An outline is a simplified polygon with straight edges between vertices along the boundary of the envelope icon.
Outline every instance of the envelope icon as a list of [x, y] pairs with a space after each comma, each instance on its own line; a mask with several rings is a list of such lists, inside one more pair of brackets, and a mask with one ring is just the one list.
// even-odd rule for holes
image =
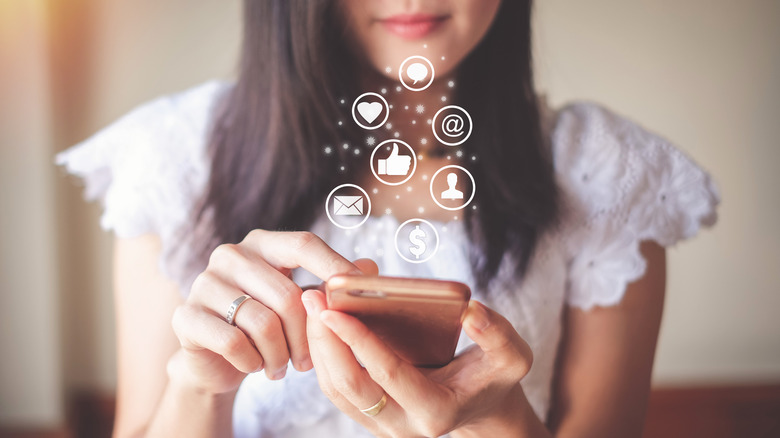
[[334, 215], [359, 216], [363, 215], [363, 196], [334, 196]]

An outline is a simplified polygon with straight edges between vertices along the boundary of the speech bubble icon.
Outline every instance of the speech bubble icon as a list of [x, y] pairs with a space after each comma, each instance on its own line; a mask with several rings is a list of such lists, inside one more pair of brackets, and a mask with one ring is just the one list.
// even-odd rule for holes
[[428, 68], [424, 64], [420, 63], [413, 63], [407, 68], [406, 72], [409, 77], [414, 81], [413, 85], [422, 80], [426, 78], [428, 74]]

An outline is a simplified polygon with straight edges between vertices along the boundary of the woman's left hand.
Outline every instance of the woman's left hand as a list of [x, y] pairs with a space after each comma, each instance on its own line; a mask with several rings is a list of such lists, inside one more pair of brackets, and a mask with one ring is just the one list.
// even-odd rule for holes
[[[326, 310], [324, 296], [321, 291], [309, 290], [302, 297], [308, 314], [307, 331], [311, 356], [321, 389], [337, 407], [378, 436], [405, 437], [417, 436], [436, 437], [458, 429], [481, 428], [490, 424], [502, 424], [501, 430], [506, 430], [507, 421], [523, 421], [522, 412], [531, 412], [518, 383], [530, 369], [532, 361], [531, 349], [504, 317], [475, 301], [470, 302], [463, 324], [464, 330], [476, 343], [444, 367], [436, 369], [419, 369], [400, 358], [363, 324], [355, 318], [337, 311]], [[376, 404], [387, 393], [387, 403], [376, 416], [370, 417], [360, 411]], [[355, 358], [359, 357], [365, 368]]]

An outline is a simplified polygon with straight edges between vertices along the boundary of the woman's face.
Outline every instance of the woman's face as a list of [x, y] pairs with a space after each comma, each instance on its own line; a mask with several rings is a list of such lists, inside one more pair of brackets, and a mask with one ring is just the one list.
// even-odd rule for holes
[[398, 68], [407, 57], [419, 55], [429, 59], [435, 68], [435, 76], [440, 78], [449, 74], [480, 41], [487, 32], [498, 10], [501, 0], [340, 0], [350, 28], [349, 38], [353, 39], [352, 43], [367, 59], [376, 70], [391, 78], [398, 79]]

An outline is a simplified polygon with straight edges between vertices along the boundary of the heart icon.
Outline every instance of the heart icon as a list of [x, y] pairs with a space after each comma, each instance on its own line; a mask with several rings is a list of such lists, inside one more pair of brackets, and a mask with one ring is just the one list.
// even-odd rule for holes
[[357, 106], [357, 110], [360, 115], [370, 124], [374, 122], [380, 114], [382, 112], [383, 106], [380, 102], [360, 102]]

